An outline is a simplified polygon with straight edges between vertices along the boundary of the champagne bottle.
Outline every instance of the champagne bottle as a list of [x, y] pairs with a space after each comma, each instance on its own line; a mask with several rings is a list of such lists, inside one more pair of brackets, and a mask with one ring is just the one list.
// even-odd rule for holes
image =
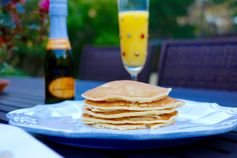
[[73, 100], [75, 95], [75, 81], [73, 72], [73, 64], [71, 48], [67, 33], [67, 26], [66, 22], [67, 14], [67, 0], [50, 0], [50, 7], [49, 11], [50, 19], [50, 28], [49, 39], [47, 45], [47, 52], [45, 56], [45, 104], [59, 102], [65, 100]]

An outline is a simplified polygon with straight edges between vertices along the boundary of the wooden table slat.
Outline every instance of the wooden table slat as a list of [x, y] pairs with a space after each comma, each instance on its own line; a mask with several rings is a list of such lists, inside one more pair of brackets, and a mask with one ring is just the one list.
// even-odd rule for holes
[[235, 133], [232, 131], [233, 132], [229, 132], [229, 133], [218, 136], [218, 138], [224, 140], [235, 143], [237, 144], [237, 133]]
[[0, 112], [0, 122], [5, 123], [9, 122], [8, 121], [7, 116], [6, 118], [6, 113], [1, 111]]
[[1, 97], [0, 95], [0, 100], [11, 100], [16, 102], [20, 101], [21, 102], [29, 102], [33, 103], [38, 102], [40, 101], [41, 103], [44, 99], [44, 97], [40, 96], [42, 97], [33, 97], [21, 95], [13, 95], [9, 96], [7, 95], [2, 95]]
[[23, 102], [18, 102], [17, 105], [14, 101], [4, 100], [0, 100], [0, 104], [4, 105], [8, 106], [6, 105], [18, 108], [26, 108], [35, 106], [37, 103], [29, 103], [25, 102], [21, 103]]
[[206, 145], [206, 148], [214, 150], [218, 150], [223, 152], [230, 153], [235, 152], [237, 148], [237, 143], [224, 140], [220, 139], [216, 139], [216, 137], [215, 137], [209, 141], [208, 142]]
[[[231, 154], [224, 153], [218, 152], [220, 151], [215, 151], [203, 148], [203, 146], [195, 145], [190, 145], [187, 147], [186, 145], [185, 147], [176, 149], [173, 151], [172, 152], [176, 155], [183, 158], [202, 158], [209, 157], [211, 154], [211, 157], [220, 158], [227, 158], [225, 157]], [[200, 146], [199, 147], [199, 148], [196, 147]]]
[[42, 92], [44, 91], [40, 91], [32, 90], [28, 89], [23, 91], [24, 90], [17, 89], [11, 90], [13, 89], [9, 89], [5, 91], [9, 92], [7, 93], [18, 94], [19, 94], [23, 96], [23, 95], [27, 96], [36, 97], [42, 97], [44, 93]]
[[19, 108], [9, 106], [5, 106], [1, 104], [0, 105], [0, 111], [8, 113], [6, 112], [9, 112], [17, 109]]
[[144, 155], [146, 155], [146, 157], [150, 158], [154, 157], [154, 158], [158, 157], [163, 158], [176, 158], [179, 156], [172, 154], [174, 153], [170, 153], [166, 151], [162, 148], [160, 149], [147, 149], [133, 150], [129, 150], [129, 153], [127, 150], [117, 151], [116, 152], [113, 150], [110, 152], [107, 151], [109, 150], [100, 150], [108, 154], [112, 156], [110, 157], [116, 157], [116, 156], [120, 157], [137, 158], [144, 158]]
[[33, 99], [41, 97], [44, 97], [44, 93], [42, 92], [34, 93], [36, 92], [24, 92], [13, 90], [8, 90], [4, 92], [3, 91], [2, 96], [7, 96], [12, 95], [9, 97], [19, 97], [29, 99]]
[[42, 104], [43, 102], [43, 100], [34, 100], [30, 99], [32, 100], [19, 98], [13, 97], [15, 98], [9, 97], [2, 97], [1, 95], [0, 100], [0, 105], [1, 103], [3, 104], [12, 103], [16, 104], [17, 103], [28, 104], [33, 106], [37, 104]]

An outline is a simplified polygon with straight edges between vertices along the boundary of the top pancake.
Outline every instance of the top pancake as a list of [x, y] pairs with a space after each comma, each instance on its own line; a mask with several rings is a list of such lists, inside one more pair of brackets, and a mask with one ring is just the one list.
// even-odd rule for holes
[[168, 96], [170, 91], [171, 91], [171, 88], [164, 88], [140, 82], [128, 80], [122, 80], [120, 81], [115, 81], [109, 82], [93, 89], [89, 90], [82, 94], [82, 97], [86, 98], [87, 100], [98, 101], [119, 101], [136, 102], [140, 103], [151, 102], [159, 100], [164, 98]]

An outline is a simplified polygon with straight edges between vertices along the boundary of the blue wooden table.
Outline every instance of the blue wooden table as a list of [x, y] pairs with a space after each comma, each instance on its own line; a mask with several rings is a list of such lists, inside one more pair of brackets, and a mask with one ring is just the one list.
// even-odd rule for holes
[[[195, 142], [185, 145], [174, 147], [144, 150], [123, 150], [119, 151], [113, 150], [86, 149], [82, 148], [63, 145], [50, 141], [47, 137], [41, 136], [36, 136], [38, 139], [63, 156], [71, 158], [84, 157], [108, 158], [112, 157], [117, 158], [131, 158], [129, 157], [145, 158], [149, 157], [174, 158], [180, 157], [181, 158], [199, 158], [206, 157], [210, 158], [214, 157], [219, 158], [232, 158], [237, 157], [237, 132], [233, 131], [225, 134], [209, 137], [204, 138], [199, 141]], [[44, 84], [42, 78], [32, 78], [27, 77], [23, 78], [7, 78], [10, 80], [10, 84], [0, 96], [0, 123], [7, 123], [7, 120], [5, 116], [7, 112], [21, 108], [25, 108], [30, 107], [43, 103], [44, 97]], [[200, 101], [211, 102], [215, 102], [223, 106], [237, 107], [237, 92], [221, 91], [212, 90], [196, 89], [192, 89], [174, 88], [171, 94], [172, 97]], [[77, 81], [77, 85], [76, 100], [82, 100], [80, 94], [87, 90], [97, 86], [103, 84], [102, 82], [88, 81]]]

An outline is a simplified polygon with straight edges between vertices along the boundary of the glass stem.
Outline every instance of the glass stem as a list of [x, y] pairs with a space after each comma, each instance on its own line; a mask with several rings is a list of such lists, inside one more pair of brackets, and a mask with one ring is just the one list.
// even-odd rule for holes
[[131, 74], [131, 79], [135, 81], [137, 81], [137, 76], [139, 75], [135, 74]]

